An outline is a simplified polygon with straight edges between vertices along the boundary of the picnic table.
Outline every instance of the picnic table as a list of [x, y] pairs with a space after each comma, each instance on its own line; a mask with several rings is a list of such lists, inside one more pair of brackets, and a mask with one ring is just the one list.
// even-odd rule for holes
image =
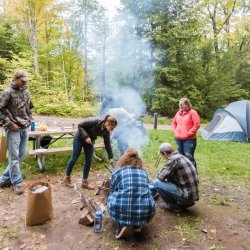
[[[56, 137], [52, 137], [51, 142], [50, 142], [45, 146], [47, 147], [55, 143], [57, 140], [62, 139], [73, 139], [75, 131], [75, 129], [71, 128], [66, 128], [64, 129], [60, 128], [57, 128], [53, 129], [49, 129], [46, 131], [29, 131], [29, 137], [32, 138], [33, 142], [33, 150], [30, 150], [29, 153], [30, 156], [36, 156], [38, 166], [41, 171], [44, 171], [45, 167], [45, 156], [51, 154], [63, 153], [72, 152], [73, 150], [73, 146], [62, 147], [46, 148], [41, 148], [41, 139], [45, 136], [54, 136]], [[102, 150], [105, 148], [103, 143], [99, 143], [101, 144], [94, 144], [94, 148], [101, 148]], [[95, 155], [95, 159], [102, 160], [96, 156]]]

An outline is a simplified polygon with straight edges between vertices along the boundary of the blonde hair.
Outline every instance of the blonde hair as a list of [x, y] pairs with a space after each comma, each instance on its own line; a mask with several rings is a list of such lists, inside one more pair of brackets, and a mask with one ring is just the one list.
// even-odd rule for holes
[[189, 99], [187, 98], [183, 98], [179, 100], [179, 104], [180, 102], [184, 102], [184, 103], [188, 108], [192, 108], [192, 105]]
[[142, 168], [143, 166], [142, 160], [141, 159], [138, 154], [138, 153], [135, 149], [131, 148], [128, 148], [124, 154], [122, 155], [117, 163], [117, 166], [122, 167], [128, 166], [131, 167], [135, 167]]

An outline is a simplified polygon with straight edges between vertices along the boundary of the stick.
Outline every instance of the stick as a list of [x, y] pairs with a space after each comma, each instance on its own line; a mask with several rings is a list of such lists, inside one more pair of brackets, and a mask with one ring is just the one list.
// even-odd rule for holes
[[158, 154], [156, 161], [154, 166], [156, 167], [154, 168], [158, 168], [158, 166], [160, 162], [160, 154]]
[[108, 171], [112, 174], [112, 170], [111, 170], [110, 166], [107, 165], [109, 164], [104, 164], [104, 165]]

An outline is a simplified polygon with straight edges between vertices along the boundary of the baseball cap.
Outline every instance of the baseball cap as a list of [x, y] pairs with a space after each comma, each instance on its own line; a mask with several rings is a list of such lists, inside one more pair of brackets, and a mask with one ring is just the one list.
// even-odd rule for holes
[[14, 78], [19, 79], [20, 79], [25, 82], [27, 82], [29, 80], [28, 76], [26, 72], [22, 70], [18, 70], [20, 71], [17, 71], [14, 77]]
[[173, 150], [173, 148], [171, 144], [169, 143], [162, 143], [159, 148], [159, 153], [162, 153], [167, 151], [168, 152]]

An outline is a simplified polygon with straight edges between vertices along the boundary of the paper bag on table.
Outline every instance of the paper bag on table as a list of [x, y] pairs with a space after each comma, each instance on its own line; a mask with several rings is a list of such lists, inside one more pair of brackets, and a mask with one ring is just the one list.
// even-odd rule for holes
[[26, 217], [25, 224], [30, 226], [34, 225], [41, 224], [47, 221], [52, 220], [53, 216], [52, 198], [51, 193], [51, 188], [49, 184], [48, 183], [40, 182], [36, 182], [30, 186], [28, 190], [28, 195], [27, 212]]

